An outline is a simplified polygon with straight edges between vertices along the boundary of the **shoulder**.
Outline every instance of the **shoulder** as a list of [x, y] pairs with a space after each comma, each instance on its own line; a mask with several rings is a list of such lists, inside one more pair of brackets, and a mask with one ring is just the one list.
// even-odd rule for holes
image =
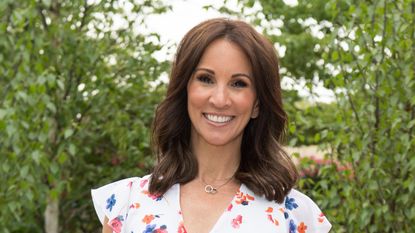
[[314, 201], [306, 195], [295, 189], [292, 189], [288, 194], [285, 199], [284, 204], [285, 209], [284, 216], [288, 225], [289, 232], [316, 232], [322, 233], [327, 232], [331, 229], [331, 225], [320, 209]]
[[102, 224], [106, 216], [109, 220], [116, 219], [120, 220], [126, 217], [130, 204], [130, 197], [131, 193], [140, 192], [147, 189], [149, 178], [150, 180], [150, 174], [142, 177], [133, 177], [124, 179], [110, 183], [98, 188], [91, 190], [91, 194], [94, 207], [99, 219]]

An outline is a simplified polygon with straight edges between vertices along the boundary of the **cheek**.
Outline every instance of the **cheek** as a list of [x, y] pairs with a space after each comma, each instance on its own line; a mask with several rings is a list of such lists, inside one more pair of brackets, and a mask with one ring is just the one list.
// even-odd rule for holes
[[196, 107], [197, 108], [203, 105], [205, 97], [205, 95], [202, 90], [201, 90], [193, 85], [189, 85], [188, 90], [187, 88], [188, 98], [187, 102], [188, 104], [188, 108], [191, 109]]
[[248, 92], [250, 93], [245, 93], [242, 95], [238, 97], [238, 101], [237, 101], [240, 111], [244, 113], [251, 113], [252, 109], [253, 110], [256, 98], [256, 97], [255, 93]]

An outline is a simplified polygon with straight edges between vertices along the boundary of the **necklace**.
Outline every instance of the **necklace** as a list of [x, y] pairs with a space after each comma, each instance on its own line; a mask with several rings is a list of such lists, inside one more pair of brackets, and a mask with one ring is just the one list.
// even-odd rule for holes
[[205, 186], [204, 189], [205, 192], [209, 194], [216, 194], [218, 191], [218, 189], [227, 184], [233, 179], [234, 175], [233, 175], [229, 178], [227, 178], [226, 182], [216, 187], [205, 182], [201, 176], [201, 180]]

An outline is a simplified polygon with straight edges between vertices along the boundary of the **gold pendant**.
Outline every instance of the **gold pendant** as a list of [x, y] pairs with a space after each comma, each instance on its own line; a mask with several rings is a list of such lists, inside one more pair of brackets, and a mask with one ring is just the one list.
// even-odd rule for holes
[[210, 185], [206, 185], [205, 188], [205, 192], [210, 194], [214, 194], [217, 193], [217, 189]]

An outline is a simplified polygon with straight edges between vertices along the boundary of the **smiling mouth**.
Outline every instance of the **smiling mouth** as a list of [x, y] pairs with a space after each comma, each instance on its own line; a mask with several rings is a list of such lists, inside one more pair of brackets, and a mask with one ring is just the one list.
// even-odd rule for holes
[[205, 118], [212, 122], [217, 123], [226, 123], [230, 121], [234, 118], [234, 116], [230, 116], [216, 115], [204, 113]]

